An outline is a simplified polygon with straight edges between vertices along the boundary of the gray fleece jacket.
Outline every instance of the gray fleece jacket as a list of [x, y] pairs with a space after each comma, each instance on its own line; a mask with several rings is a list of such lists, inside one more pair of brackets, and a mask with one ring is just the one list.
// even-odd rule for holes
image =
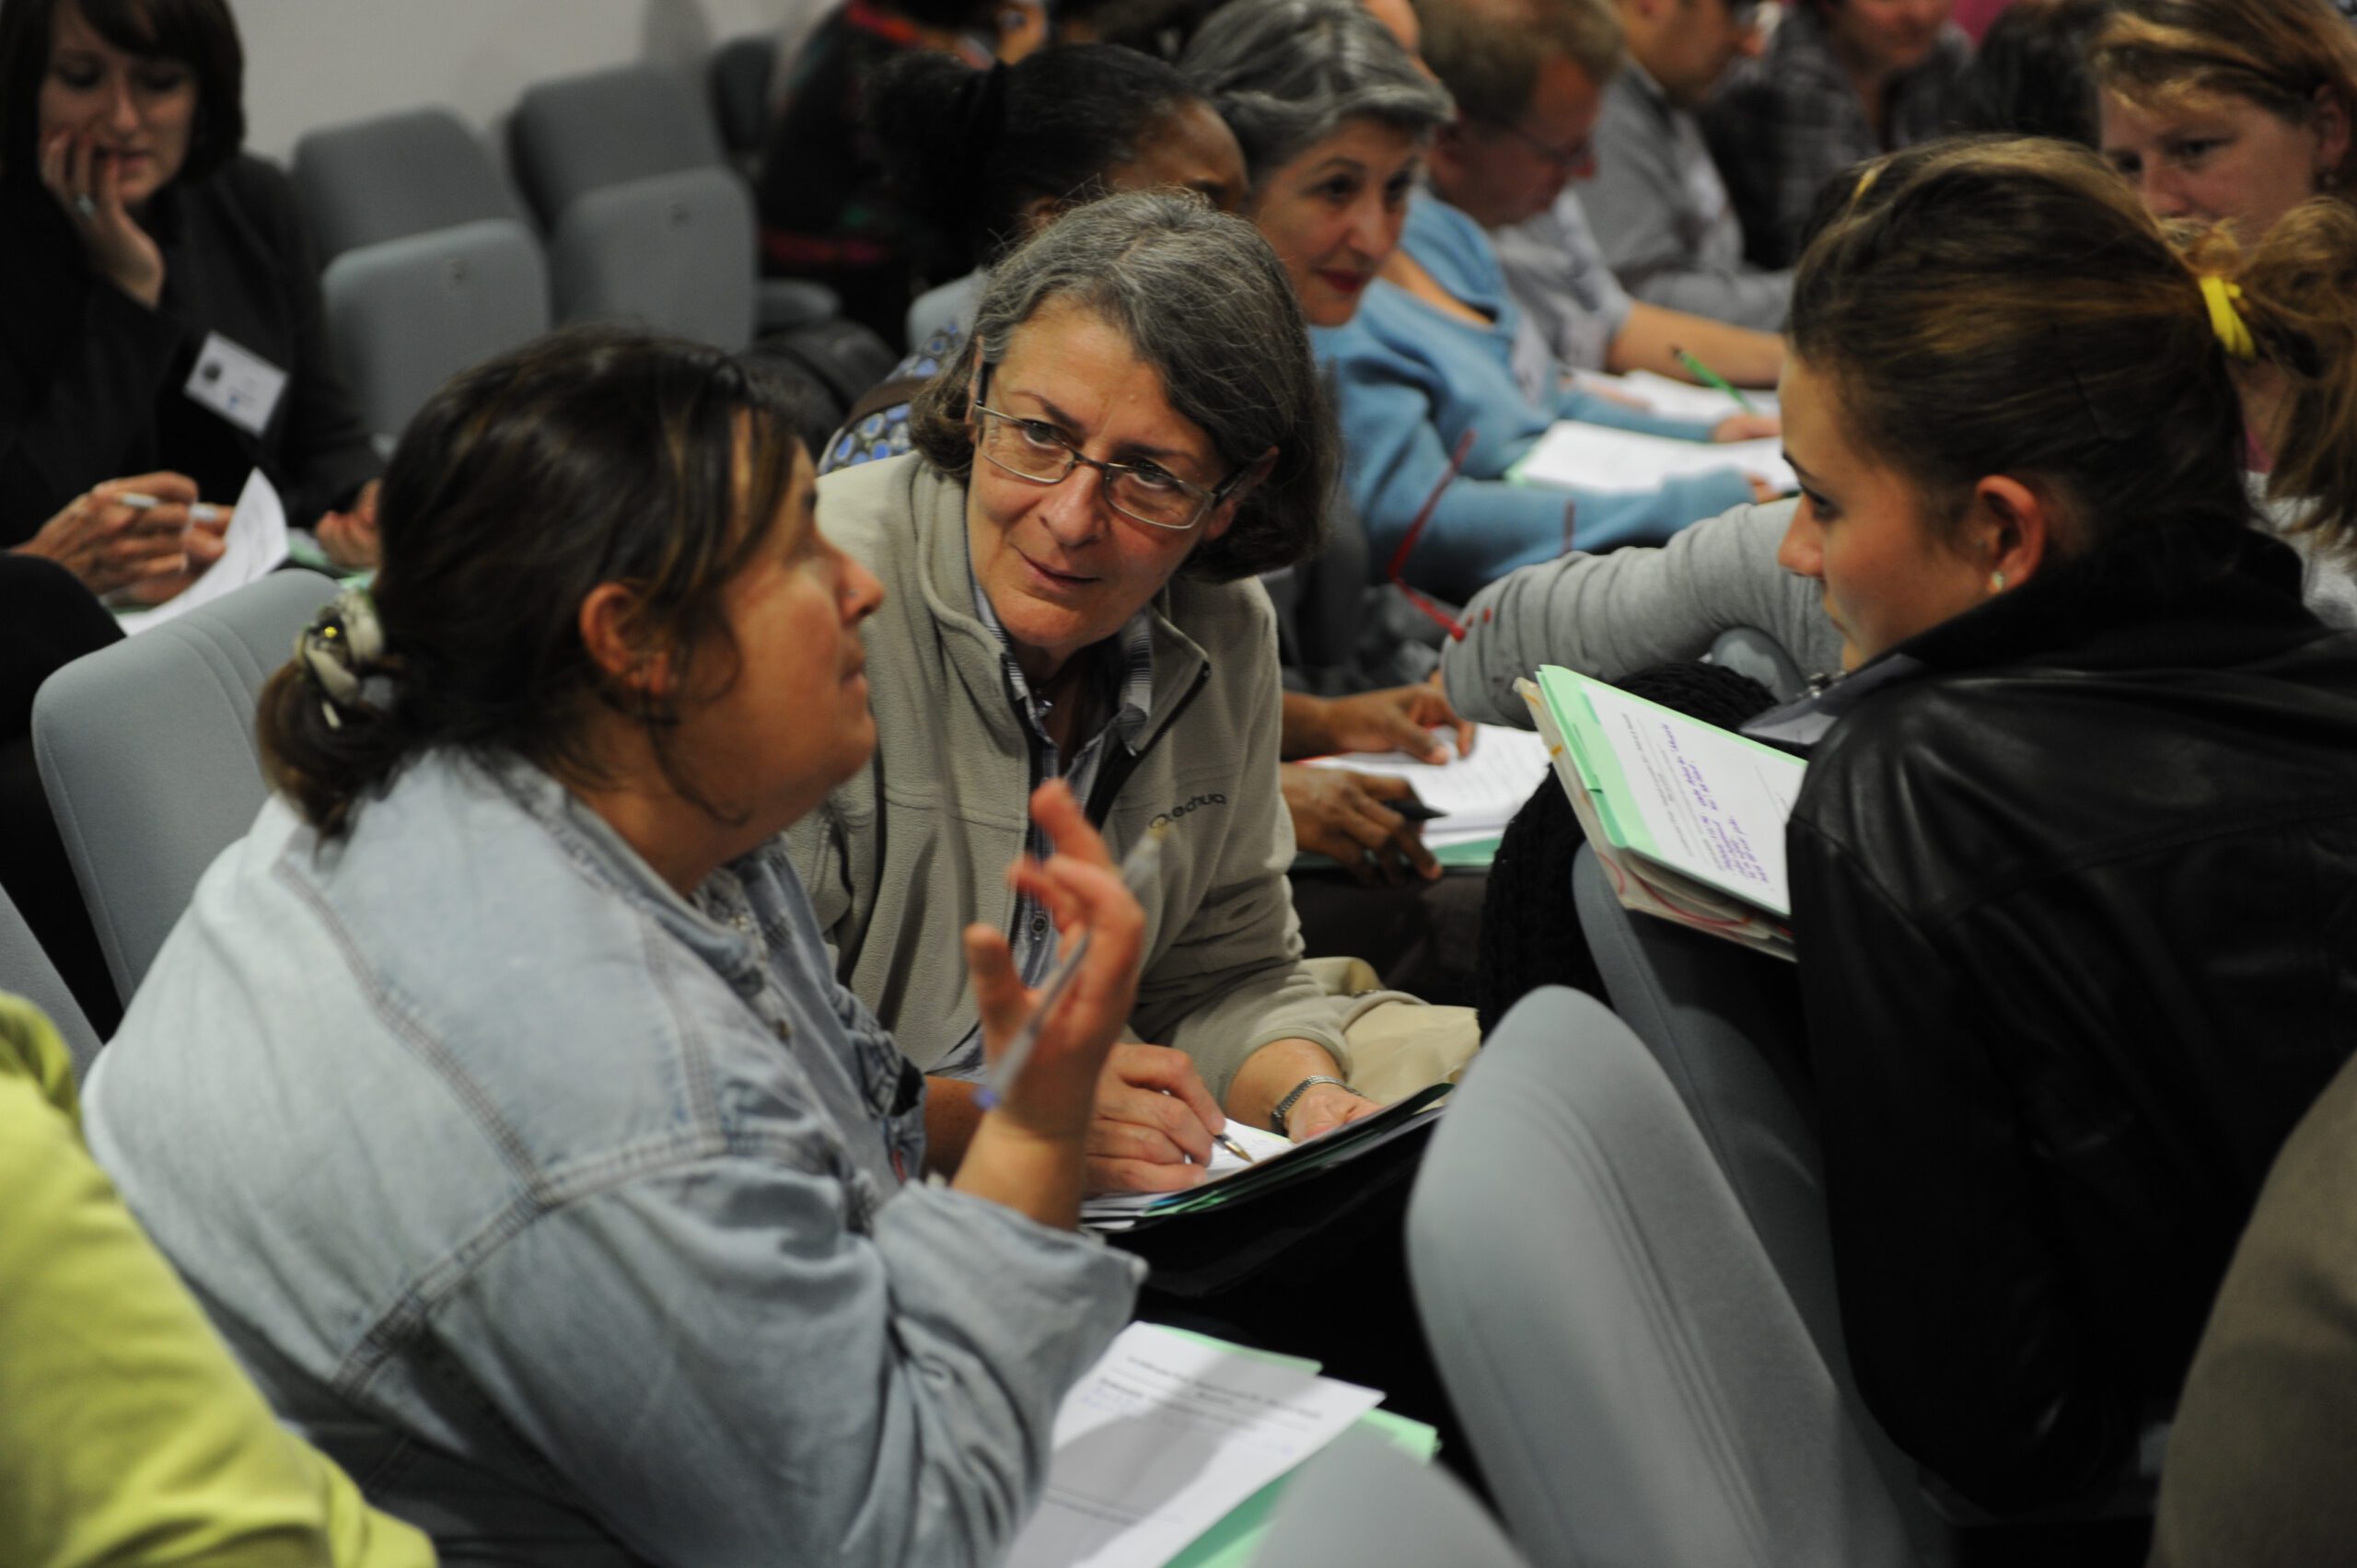
[[[972, 919], [1007, 928], [1016, 907], [1004, 872], [1024, 847], [1030, 741], [1003, 674], [1001, 643], [974, 612], [965, 528], [966, 488], [912, 455], [840, 470], [819, 481], [819, 507], [824, 532], [881, 579], [886, 601], [863, 632], [879, 747], [870, 764], [789, 831], [787, 844], [844, 980], [922, 1070], [939, 1064], [975, 1024], [958, 934]], [[1137, 1039], [1186, 1051], [1215, 1097], [1253, 1051], [1283, 1038], [1312, 1040], [1349, 1070], [1340, 1008], [1306, 968], [1286, 877], [1295, 844], [1278, 784], [1280, 691], [1273, 609], [1258, 582], [1213, 585], [1175, 579], [1150, 608], [1154, 658], [1152, 715], [1133, 754], [1113, 740], [1087, 807], [1118, 859], [1157, 820], [1171, 822], [1146, 904], [1146, 955], [1132, 1028]], [[940, 709], [977, 907], [961, 911], [930, 713]]]
[[1796, 503], [1787, 500], [1762, 505], [1743, 505], [1686, 528], [1660, 548], [1625, 548], [1597, 556], [1578, 552], [1515, 572], [1480, 590], [1462, 615], [1469, 635], [1444, 647], [1444, 679], [1452, 702], [1466, 717], [1531, 728], [1529, 710], [1511, 688], [1543, 664], [1558, 664], [1608, 681], [1661, 662], [1699, 658], [1723, 632], [1747, 625], [1769, 634], [1806, 675], [1839, 672], [1841, 637], [1823, 612], [1819, 585], [1784, 571], [1774, 559]]

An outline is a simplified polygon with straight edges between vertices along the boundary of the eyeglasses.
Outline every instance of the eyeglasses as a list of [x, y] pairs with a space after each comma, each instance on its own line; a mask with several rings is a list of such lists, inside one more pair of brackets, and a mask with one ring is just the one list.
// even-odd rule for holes
[[1480, 122], [1506, 133], [1523, 143], [1554, 167], [1567, 175], [1575, 176], [1591, 162], [1593, 155], [1593, 137], [1585, 137], [1569, 148], [1559, 147], [1538, 138], [1513, 122], [1501, 119], [1481, 117]]
[[984, 424], [976, 450], [994, 466], [1021, 480], [1042, 485], [1059, 484], [1082, 464], [1100, 472], [1110, 506], [1129, 518], [1154, 528], [1178, 532], [1191, 530], [1210, 509], [1225, 500], [1246, 471], [1241, 470], [1213, 490], [1192, 483], [1149, 461], [1131, 463], [1102, 461], [1084, 456], [1051, 424], [1003, 412], [976, 402], [970, 405]]

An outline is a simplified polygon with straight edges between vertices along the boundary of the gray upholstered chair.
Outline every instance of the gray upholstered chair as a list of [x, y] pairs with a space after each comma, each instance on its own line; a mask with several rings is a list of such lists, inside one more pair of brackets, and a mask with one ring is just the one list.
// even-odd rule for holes
[[102, 1043], [82, 1009], [5, 889], [0, 890], [0, 989], [29, 999], [48, 1016], [71, 1052], [77, 1079], [85, 1075]]
[[838, 310], [832, 291], [796, 280], [758, 280], [753, 199], [748, 181], [728, 160], [710, 119], [680, 80], [652, 65], [628, 65], [540, 83], [525, 92], [508, 126], [511, 157], [518, 180], [549, 237], [558, 319], [632, 319], [736, 351], [755, 334], [825, 319]]
[[1407, 1216], [1409, 1269], [1427, 1338], [1484, 1476], [1520, 1551], [1540, 1564], [1869, 1568], [1923, 1561], [1907, 1517], [1858, 1426], [1841, 1382], [1829, 1367], [1701, 1133], [1651, 1052], [1596, 999], [1552, 987], [1530, 993], [1500, 1024], [1462, 1081], [1425, 1156]]
[[75, 661], [49, 678], [34, 701], [31, 733], [42, 784], [118, 992], [127, 1003], [212, 860], [244, 834], [266, 796], [254, 728], [257, 698], [266, 679], [288, 659], [296, 633], [336, 590], [331, 579], [308, 571], [285, 570]]
[[548, 331], [551, 319], [548, 266], [536, 239], [519, 221], [503, 218], [481, 220], [381, 241], [346, 251], [329, 263], [322, 277], [329, 335], [354, 404], [370, 431], [396, 436], [432, 393], [453, 374]]
[[1350, 1433], [1305, 1463], [1287, 1484], [1255, 1554], [1255, 1562], [1269, 1568], [1368, 1568], [1379, 1564], [1419, 1564], [1440, 1568], [1526, 1568], [1525, 1562], [1482, 1506], [1446, 1471], [1418, 1463], [1375, 1437]]
[[290, 173], [324, 262], [346, 252], [428, 232], [491, 219], [527, 223], [526, 210], [501, 176], [490, 150], [471, 129], [446, 109], [419, 109], [319, 129], [306, 134], [296, 143]]

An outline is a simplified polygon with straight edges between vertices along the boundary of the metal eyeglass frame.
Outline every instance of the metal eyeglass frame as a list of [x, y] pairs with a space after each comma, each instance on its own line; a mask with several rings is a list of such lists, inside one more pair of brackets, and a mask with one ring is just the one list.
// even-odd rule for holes
[[1020, 480], [1043, 486], [1054, 486], [1068, 479], [1078, 466], [1086, 465], [1098, 470], [1105, 482], [1105, 501], [1113, 510], [1141, 525], [1173, 532], [1189, 532], [1198, 527], [1212, 509], [1225, 501], [1249, 468], [1238, 470], [1214, 488], [1209, 489], [1164, 470], [1172, 484], [1197, 502], [1194, 515], [1186, 524], [1174, 524], [1145, 517], [1120, 505], [1113, 497], [1112, 481], [1117, 474], [1139, 472], [1138, 465], [1089, 459], [1046, 421], [1016, 415], [973, 401], [970, 405], [975, 413], [1016, 424], [1041, 426], [1067, 455], [1063, 471], [1051, 479], [1023, 472], [991, 456], [985, 448], [988, 434], [975, 443], [975, 452], [1000, 470]]

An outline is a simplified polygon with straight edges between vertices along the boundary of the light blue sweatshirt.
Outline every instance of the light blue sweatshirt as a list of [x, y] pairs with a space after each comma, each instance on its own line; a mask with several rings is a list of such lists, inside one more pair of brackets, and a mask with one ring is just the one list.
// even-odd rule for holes
[[1547, 366], [1549, 395], [1534, 403], [1515, 372], [1515, 354], [1519, 320], [1489, 238], [1470, 218], [1426, 193], [1412, 201], [1402, 242], [1409, 254], [1456, 298], [1492, 319], [1486, 327], [1441, 312], [1392, 284], [1375, 282], [1352, 323], [1311, 333], [1318, 361], [1330, 373], [1345, 442], [1347, 487], [1367, 529], [1376, 572], [1387, 567], [1466, 428], [1477, 432], [1461, 473], [1450, 484], [1403, 573], [1410, 584], [1460, 601], [1505, 572], [1559, 555], [1567, 544], [1592, 552], [1627, 544], [1660, 544], [1688, 524], [1754, 499], [1748, 482], [1734, 468], [1676, 480], [1653, 492], [1614, 494], [1508, 483], [1503, 477], [1559, 419], [1573, 419], [1689, 439], [1708, 439], [1708, 424], [1657, 417], [1560, 383], [1559, 368]]

